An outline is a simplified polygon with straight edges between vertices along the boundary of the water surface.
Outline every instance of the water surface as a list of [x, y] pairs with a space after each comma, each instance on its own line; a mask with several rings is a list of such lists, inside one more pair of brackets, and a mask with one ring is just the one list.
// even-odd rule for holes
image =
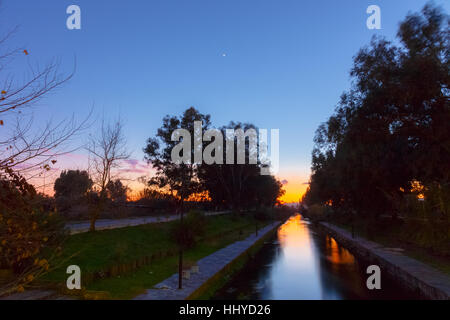
[[419, 298], [406, 291], [397, 283], [382, 272], [381, 283], [381, 290], [368, 290], [366, 284], [367, 277], [366, 270], [368, 264], [358, 260], [347, 250], [338, 244], [333, 238], [322, 233], [314, 231], [309, 221], [305, 220], [301, 215], [295, 215], [289, 219], [278, 229], [276, 237], [266, 243], [256, 256], [221, 289], [215, 295], [214, 299], [262, 299], [311, 300], [360, 299], [412, 299]]

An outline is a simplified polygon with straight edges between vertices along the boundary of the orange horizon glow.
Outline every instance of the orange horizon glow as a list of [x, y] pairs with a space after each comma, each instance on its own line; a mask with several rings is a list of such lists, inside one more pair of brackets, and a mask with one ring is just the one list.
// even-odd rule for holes
[[298, 203], [306, 192], [308, 185], [306, 182], [309, 181], [309, 173], [305, 173], [295, 170], [295, 171], [291, 169], [287, 171], [281, 172], [277, 175], [277, 179], [282, 182], [284, 181], [283, 188], [285, 190], [285, 194], [279, 199], [282, 203]]
[[[299, 181], [299, 182], [292, 180], [292, 182], [289, 182], [285, 185], [283, 185], [283, 189], [285, 190], [285, 194], [278, 200], [282, 203], [295, 203], [299, 202], [303, 195], [306, 191], [308, 185], [306, 185]], [[135, 201], [139, 199], [139, 193], [146, 188], [139, 183], [133, 182], [128, 184], [129, 191], [127, 198], [131, 201]], [[50, 196], [54, 196], [53, 184], [49, 181], [47, 182], [48, 186], [45, 189], [41, 190], [45, 195]]]
[[[296, 167], [281, 168], [279, 174], [276, 175], [276, 178], [283, 183], [284, 195], [278, 199], [282, 203], [298, 203], [305, 192], [308, 186], [305, 182], [309, 180], [309, 172]], [[74, 169], [85, 170], [83, 163], [87, 162], [87, 157], [84, 155], [72, 153], [59, 157], [56, 167], [52, 168], [50, 172], [46, 172], [44, 176], [38, 177], [30, 181], [39, 191], [49, 196], [54, 196], [53, 183], [59, 175], [62, 170]], [[118, 170], [117, 175], [129, 189], [127, 198], [131, 201], [138, 200], [140, 193], [146, 186], [137, 179], [144, 175], [148, 177], [152, 176], [154, 173], [150, 166], [145, 166], [144, 162], [136, 160], [136, 164], [132, 165], [125, 163], [123, 168]]]
[[[282, 197], [278, 199], [282, 204], [287, 203], [298, 203], [306, 191], [308, 185], [304, 183], [301, 179], [297, 179], [295, 178], [287, 179], [288, 183], [282, 186], [286, 193]], [[129, 186], [130, 190], [128, 197], [131, 201], [135, 201], [139, 199], [139, 194], [145, 187], [135, 185], [136, 189]], [[193, 199], [201, 200], [210, 199], [209, 195], [204, 194], [200, 195], [192, 195]], [[277, 177], [280, 181], [284, 179]]]
[[288, 203], [299, 202], [302, 197], [306, 191], [308, 185], [304, 185], [300, 182], [296, 183], [295, 182], [293, 183], [288, 183], [287, 185], [283, 186], [286, 193], [279, 199], [284, 203]]

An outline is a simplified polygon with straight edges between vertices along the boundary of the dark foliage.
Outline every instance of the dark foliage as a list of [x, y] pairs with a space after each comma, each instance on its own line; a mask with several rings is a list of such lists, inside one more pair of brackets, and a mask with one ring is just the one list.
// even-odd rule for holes
[[450, 42], [449, 17], [437, 8], [427, 4], [420, 14], [411, 14], [401, 23], [398, 33], [400, 44], [396, 45], [383, 39], [374, 38], [369, 47], [364, 48], [356, 55], [351, 73], [353, 85], [351, 90], [343, 94], [334, 114], [317, 130], [313, 154], [311, 184], [303, 200], [308, 204], [328, 204], [336, 211], [368, 218], [375, 218], [382, 214], [392, 214], [395, 218], [404, 208], [403, 204], [408, 195], [429, 194], [425, 198], [441, 222], [449, 223], [448, 199], [450, 171], [450, 107], [449, 103], [450, 83]]
[[74, 170], [69, 170], [67, 171], [62, 171], [59, 177], [55, 180], [54, 187], [55, 195], [54, 195], [58, 205], [59, 210], [64, 211], [70, 209], [73, 205], [85, 200], [87, 193], [91, 188], [93, 184], [93, 182], [86, 171]]
[[182, 221], [179, 220], [173, 223], [173, 227], [170, 231], [171, 237], [178, 246], [184, 250], [190, 248], [194, 246], [198, 238], [202, 236], [205, 231], [207, 221], [203, 213], [198, 211], [192, 210], [187, 215]]

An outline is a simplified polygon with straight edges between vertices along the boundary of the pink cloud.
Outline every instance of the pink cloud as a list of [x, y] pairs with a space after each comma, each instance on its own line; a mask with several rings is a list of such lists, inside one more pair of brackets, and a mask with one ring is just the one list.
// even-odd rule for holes
[[140, 174], [149, 174], [152, 168], [151, 164], [148, 164], [147, 162], [134, 159], [128, 159], [123, 161], [124, 166], [123, 166], [116, 171], [123, 173]]
[[138, 164], [139, 164], [139, 160], [135, 159], [125, 159], [127, 160], [123, 160], [123, 162], [129, 165], [134, 167], [135, 166]]

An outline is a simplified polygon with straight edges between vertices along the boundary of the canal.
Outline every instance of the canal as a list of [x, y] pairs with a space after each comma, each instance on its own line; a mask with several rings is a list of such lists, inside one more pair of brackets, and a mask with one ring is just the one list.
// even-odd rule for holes
[[323, 300], [360, 299], [418, 299], [411, 293], [406, 291], [386, 275], [381, 273], [381, 290], [368, 290], [366, 284], [367, 277], [366, 270], [368, 264], [360, 261], [347, 250], [341, 246], [332, 238], [320, 232], [315, 231], [308, 220], [299, 215], [294, 215], [280, 226], [275, 237], [265, 243], [263, 247], [247, 265], [230, 279], [226, 285], [215, 294], [214, 299], [248, 299]]

